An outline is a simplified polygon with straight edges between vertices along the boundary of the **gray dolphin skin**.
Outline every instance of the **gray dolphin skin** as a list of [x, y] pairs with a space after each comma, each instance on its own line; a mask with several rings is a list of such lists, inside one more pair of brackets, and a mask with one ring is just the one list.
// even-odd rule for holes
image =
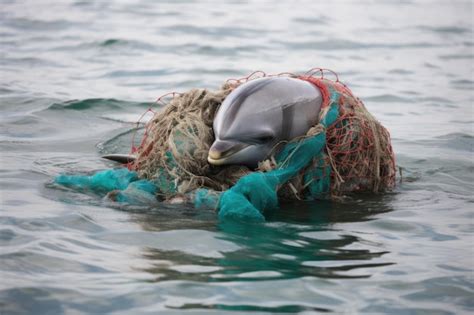
[[110, 154], [102, 156], [102, 158], [117, 162], [123, 164], [131, 163], [131, 162], [135, 161], [136, 157], [137, 156], [132, 155], [122, 154]]
[[239, 86], [227, 96], [217, 112], [213, 125], [215, 136], [215, 141], [210, 148], [208, 156], [208, 162], [213, 165], [240, 164], [255, 167], [268, 156], [279, 142], [292, 139], [305, 134], [317, 122], [322, 103], [322, 96], [320, 90], [312, 84], [306, 81], [294, 78], [284, 77], [265, 77], [247, 82]]

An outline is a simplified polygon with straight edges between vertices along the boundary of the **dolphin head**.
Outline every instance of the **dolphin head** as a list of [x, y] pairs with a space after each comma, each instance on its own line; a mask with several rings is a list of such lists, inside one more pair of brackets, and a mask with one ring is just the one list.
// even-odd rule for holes
[[278, 137], [278, 129], [276, 125], [281, 121], [281, 111], [277, 108], [268, 108], [267, 93], [261, 93], [270, 81], [258, 79], [240, 86], [228, 95], [219, 109], [214, 120], [214, 132], [216, 138], [209, 151], [208, 158], [209, 163], [215, 165], [242, 164], [251, 167], [256, 167], [259, 161], [264, 160], [270, 153]]
[[322, 99], [319, 91], [310, 83], [300, 80], [288, 78], [266, 77], [244, 83], [231, 92], [222, 103], [214, 119], [213, 126], [215, 137], [215, 141], [210, 148], [208, 155], [208, 163], [216, 165], [240, 164], [255, 168], [261, 160], [266, 159], [278, 143], [304, 134], [316, 122], [319, 111], [318, 100]]
[[274, 145], [274, 135], [268, 131], [263, 131], [253, 130], [254, 132], [242, 137], [232, 137], [228, 139], [221, 139], [217, 138], [212, 145], [209, 151], [208, 158], [208, 163], [215, 165], [242, 164], [251, 167], [256, 167], [259, 161], [263, 161], [270, 153]]

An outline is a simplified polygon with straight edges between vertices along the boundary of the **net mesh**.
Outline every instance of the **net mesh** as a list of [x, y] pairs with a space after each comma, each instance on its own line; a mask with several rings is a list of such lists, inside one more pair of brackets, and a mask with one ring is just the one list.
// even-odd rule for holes
[[[309, 81], [321, 90], [323, 97], [323, 104], [320, 116], [320, 122], [328, 117], [328, 113], [333, 107], [338, 111], [333, 121], [327, 124], [320, 123], [309, 130], [305, 136], [291, 141], [286, 146], [295, 149], [306, 139], [323, 134], [325, 138], [324, 148], [309, 158], [309, 162], [289, 178], [277, 183], [275, 188], [279, 198], [292, 199], [313, 199], [328, 196], [336, 197], [346, 193], [362, 191], [376, 192], [392, 188], [395, 184], [395, 162], [388, 131], [369, 113], [363, 104], [336, 76], [336, 80], [331, 80], [324, 77], [325, 69], [316, 68], [301, 76], [286, 73], [281, 74]], [[226, 166], [214, 167], [207, 163], [208, 151], [214, 140], [212, 125], [214, 117], [221, 103], [230, 92], [239, 85], [250, 80], [268, 75], [262, 72], [256, 72], [247, 77], [236, 80], [230, 79], [217, 91], [194, 89], [182, 94], [173, 93], [163, 110], [159, 112], [146, 124], [143, 138], [140, 145], [132, 149], [138, 158], [129, 167], [137, 172], [140, 178], [144, 178], [154, 182], [157, 187], [157, 194], [163, 199], [169, 199], [201, 189], [209, 189], [215, 191], [224, 191], [235, 185], [241, 178], [253, 172], [245, 166]], [[281, 150], [275, 150], [273, 155], [259, 164], [258, 172], [267, 173], [291, 167], [291, 159], [278, 159]], [[293, 154], [305, 155], [308, 151], [294, 150]]]
[[140, 177], [153, 181], [158, 187], [158, 195], [164, 199], [174, 198], [178, 194], [184, 194], [203, 187], [219, 191], [226, 190], [244, 175], [250, 172], [248, 168], [241, 166], [233, 166], [222, 168], [214, 168], [206, 162], [209, 149], [214, 140], [212, 128], [213, 120], [218, 108], [226, 96], [235, 88], [235, 84], [226, 83], [218, 91], [210, 91], [202, 89], [194, 89], [182, 94], [173, 94], [171, 100], [166, 105], [162, 111], [155, 114], [145, 127], [145, 132], [140, 145], [136, 148], [132, 148], [132, 152], [136, 154], [137, 158], [130, 168], [136, 171]]
[[[311, 82], [321, 90], [323, 101], [318, 124], [309, 129], [307, 134], [275, 147], [272, 155], [267, 160], [260, 162], [257, 170], [251, 170], [243, 166], [227, 166], [213, 167], [207, 163], [208, 151], [214, 140], [212, 126], [215, 114], [223, 100], [235, 87], [256, 77], [267, 76], [260, 71], [240, 80], [229, 80], [217, 91], [195, 89], [183, 94], [171, 93], [164, 109], [154, 115], [145, 127], [144, 135], [139, 146], [131, 148], [137, 159], [126, 169], [103, 170], [92, 175], [60, 175], [55, 178], [55, 184], [105, 195], [111, 200], [136, 204], [156, 202], [156, 195], [161, 200], [172, 202], [192, 202], [197, 207], [216, 208], [220, 220], [234, 220], [259, 222], [265, 220], [265, 212], [277, 208], [281, 198], [312, 200], [329, 197], [338, 200], [341, 195], [359, 191], [376, 192], [391, 189], [395, 184], [395, 161], [388, 132], [367, 110], [363, 104], [336, 76], [336, 80], [324, 79], [325, 69], [316, 68], [303, 75], [283, 74]], [[157, 101], [165, 101], [163, 97]]]
[[338, 195], [349, 192], [366, 191], [376, 192], [393, 188], [395, 184], [396, 171], [394, 154], [391, 145], [390, 134], [366, 108], [360, 99], [354, 96], [348, 88], [338, 81], [334, 81], [322, 78], [306, 77], [300, 77], [319, 87], [325, 97], [330, 99], [326, 102], [338, 104], [339, 115], [335, 122], [327, 128], [326, 137], [326, 145], [324, 154], [317, 163], [331, 166], [331, 194]]

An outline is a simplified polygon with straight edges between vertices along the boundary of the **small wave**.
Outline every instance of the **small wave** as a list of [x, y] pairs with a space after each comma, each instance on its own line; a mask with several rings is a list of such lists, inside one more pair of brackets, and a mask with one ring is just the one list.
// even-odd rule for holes
[[86, 22], [77, 22], [70, 20], [64, 20], [60, 19], [49, 21], [42, 20], [29, 18], [25, 18], [21, 17], [21, 18], [4, 19], [3, 26], [8, 27], [15, 29], [27, 30], [32, 32], [47, 31], [52, 31], [57, 32], [58, 30], [78, 28], [82, 28], [86, 26]]
[[[421, 143], [423, 146], [430, 147], [444, 148], [444, 149], [468, 152], [474, 152], [474, 136], [466, 133], [458, 132], [453, 133], [449, 133], [444, 135], [433, 137], [435, 138], [425, 140]], [[458, 154], [452, 154], [455, 155], [463, 156]]]
[[[144, 41], [123, 39], [118, 39], [112, 38], [110, 39], [106, 39], [102, 41], [86, 41], [82, 40], [79, 42], [73, 42], [73, 43], [56, 46], [51, 45], [49, 49], [51, 51], [69, 51], [76, 52], [80, 50], [94, 50], [101, 49], [102, 51], [111, 49], [118, 50], [129, 53], [130, 50], [147, 51], [154, 51], [158, 48], [154, 45]], [[48, 38], [47, 40], [53, 40]]]
[[101, 46], [109, 46], [117, 44], [120, 44], [121, 42], [121, 40], [117, 39], [108, 39], [104, 41], [101, 44]]
[[427, 62], [425, 62], [424, 65], [425, 67], [433, 69], [439, 69], [441, 68], [437, 65]]
[[313, 25], [322, 25], [320, 24], [326, 25], [332, 19], [328, 16], [322, 15], [321, 16], [309, 17], [301, 17], [293, 18], [294, 23], [295, 22]]
[[456, 26], [442, 26], [438, 27], [428, 26], [419, 26], [418, 29], [423, 30], [427, 30], [435, 33], [446, 34], [462, 34], [467, 33], [472, 31], [468, 28]]
[[469, 125], [474, 124], [474, 120], [453, 120], [449, 121], [450, 123], [457, 124], [467, 124]]
[[388, 72], [388, 73], [395, 74], [405, 75], [414, 74], [414, 71], [412, 71], [404, 69], [396, 68], [398, 69], [393, 69], [389, 71]]
[[230, 68], [202, 68], [198, 67], [200, 68], [194, 68], [187, 71], [188, 74], [200, 75], [207, 74], [214, 74], [226, 76], [234, 76], [241, 77], [252, 71], [250, 69], [246, 70], [239, 69], [239, 70], [234, 69]]
[[3, 56], [2, 61], [5, 65], [18, 67], [16, 66], [37, 67], [59, 67], [63, 68], [65, 66], [55, 61], [43, 58], [35, 57], [28, 57], [12, 58], [4, 57]]
[[99, 46], [104, 47], [114, 47], [112, 48], [121, 47], [125, 47], [129, 49], [131, 48], [135, 48], [146, 50], [152, 50], [156, 48], [156, 46], [146, 42], [142, 41], [135, 40], [125, 39], [110, 38], [98, 43]]
[[451, 60], [468, 59], [474, 59], [474, 55], [472, 54], [450, 54], [446, 55], [442, 55], [438, 57], [441, 59], [446, 60]]
[[416, 48], [420, 48], [441, 47], [445, 45], [441, 44], [435, 44], [427, 42], [390, 43], [366, 43], [349, 40], [337, 39], [330, 39], [332, 40], [318, 41], [296, 41], [292, 42], [288, 41], [275, 41], [275, 43], [294, 49], [299, 49], [304, 50], [308, 49], [327, 50], [338, 50], [361, 49], [393, 49]]
[[474, 81], [465, 79], [461, 79], [463, 80], [454, 80], [450, 82], [453, 84], [466, 85], [470, 85], [474, 84]]
[[99, 108], [102, 110], [118, 110], [131, 107], [147, 107], [151, 106], [151, 103], [145, 103], [122, 101], [114, 99], [105, 99], [95, 98], [97, 99], [74, 100], [68, 101], [61, 103], [54, 103], [46, 109], [51, 110], [75, 110], [79, 111]]
[[418, 98], [418, 101], [423, 102], [428, 102], [445, 103], [452, 103], [452, 100], [447, 99], [442, 97], [422, 97]]
[[450, 81], [451, 86], [456, 89], [461, 90], [472, 90], [472, 89], [474, 86], [474, 81], [466, 79], [457, 79], [459, 80], [454, 80]]
[[208, 27], [203, 27], [187, 24], [178, 24], [160, 28], [160, 31], [171, 34], [176, 34], [176, 33], [189, 35], [212, 36], [220, 37], [224, 36], [229, 37], [244, 37], [253, 36], [257, 35], [262, 36], [263, 33], [267, 33], [270, 32], [266, 29], [258, 29], [254, 27], [244, 27], [235, 25], [229, 26], [219, 26], [210, 28]]
[[436, 138], [446, 140], [461, 140], [466, 139], [469, 141], [474, 141], [474, 136], [469, 134], [463, 133], [451, 133], [444, 135], [436, 137]]
[[102, 76], [103, 77], [140, 77], [159, 76], [172, 75], [174, 72], [168, 69], [156, 69], [154, 70], [133, 70], [135, 71], [127, 70], [120, 70], [109, 72]]
[[234, 46], [226, 46], [228, 47], [213, 45], [206, 45], [198, 44], [192, 43], [194, 44], [189, 44], [166, 46], [162, 46], [158, 49], [175, 54], [186, 55], [194, 54], [198, 55], [211, 56], [225, 56], [226, 58], [233, 57], [244, 54], [254, 54], [259, 51], [262, 51], [268, 48], [268, 47], [261, 45], [241, 45], [237, 44]]
[[407, 103], [411, 103], [412, 101], [411, 99], [398, 96], [391, 94], [381, 94], [383, 95], [379, 95], [367, 97], [364, 98], [365, 101], [382, 102], [392, 102]]

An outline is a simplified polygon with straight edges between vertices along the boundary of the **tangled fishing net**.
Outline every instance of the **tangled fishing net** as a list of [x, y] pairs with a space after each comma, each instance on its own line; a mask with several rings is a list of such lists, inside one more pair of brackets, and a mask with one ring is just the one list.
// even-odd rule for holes
[[154, 181], [159, 188], [158, 196], [166, 200], [174, 197], [178, 194], [185, 194], [200, 188], [207, 188], [219, 191], [225, 190], [234, 184], [241, 177], [251, 171], [243, 166], [233, 166], [221, 168], [213, 168], [207, 161], [208, 151], [214, 140], [213, 130], [212, 129], [214, 117], [220, 105], [225, 98], [236, 86], [226, 83], [219, 91], [210, 91], [202, 89], [194, 89], [182, 94], [173, 94], [171, 101], [165, 105], [163, 111], [156, 113], [152, 119], [146, 124], [144, 136], [139, 146], [132, 148], [132, 152], [138, 156], [130, 168], [138, 172], [139, 177]]
[[[154, 191], [160, 200], [186, 199], [198, 206], [217, 207], [221, 218], [264, 220], [263, 212], [278, 206], [278, 199], [303, 200], [313, 200], [323, 198], [335, 198], [351, 192], [378, 192], [393, 188], [395, 184], [396, 167], [389, 133], [367, 110], [361, 100], [354, 96], [347, 86], [340, 82], [335, 72], [336, 81], [325, 78], [325, 69], [315, 68], [303, 75], [281, 74], [309, 81], [321, 90], [323, 101], [318, 124], [312, 127], [306, 135], [280, 145], [268, 159], [260, 163], [256, 171], [243, 166], [212, 166], [207, 161], [208, 151], [214, 140], [213, 121], [220, 104], [231, 91], [241, 84], [267, 74], [258, 72], [242, 79], [228, 81], [217, 91], [194, 89], [182, 94], [173, 93], [163, 110], [154, 114], [153, 118], [146, 123], [141, 144], [131, 150], [138, 158], [127, 166], [142, 180], [146, 180], [154, 185]], [[162, 103], [165, 96], [157, 100]]]

